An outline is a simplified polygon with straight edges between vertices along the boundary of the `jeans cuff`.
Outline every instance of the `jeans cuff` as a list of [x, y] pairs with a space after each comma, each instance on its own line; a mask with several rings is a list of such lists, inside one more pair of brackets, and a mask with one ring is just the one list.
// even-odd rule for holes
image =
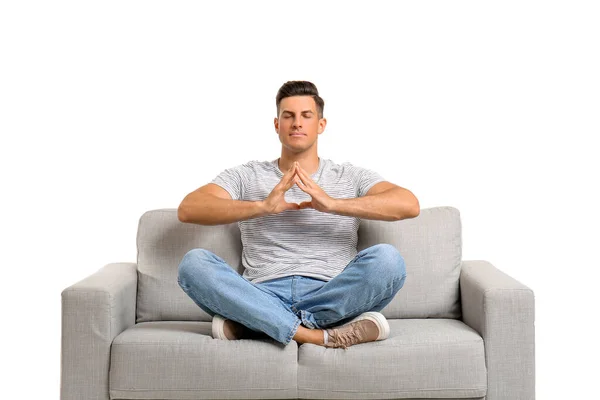
[[308, 318], [307, 311], [303, 310], [300, 310], [300, 318], [304, 326], [305, 326], [310, 329], [320, 329], [318, 326], [311, 322]]
[[289, 344], [295, 335], [299, 326], [300, 325], [302, 321], [298, 319], [297, 319], [289, 334], [284, 343], [285, 345]]

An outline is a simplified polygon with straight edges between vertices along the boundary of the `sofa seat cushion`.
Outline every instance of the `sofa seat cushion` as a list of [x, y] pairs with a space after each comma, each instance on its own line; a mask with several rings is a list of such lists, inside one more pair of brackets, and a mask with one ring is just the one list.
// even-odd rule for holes
[[211, 322], [173, 321], [137, 323], [119, 335], [112, 342], [109, 385], [111, 399], [205, 399], [242, 398], [297, 398], [297, 357], [298, 345], [294, 340], [286, 346], [268, 337], [251, 340], [228, 341], [211, 338]]
[[386, 340], [355, 345], [346, 349], [325, 347], [311, 344], [303, 344], [299, 347], [298, 392], [300, 398], [332, 399], [336, 398], [359, 399], [392, 398], [478, 398], [486, 395], [487, 381], [483, 339], [478, 333], [459, 320], [449, 319], [389, 319], [390, 335]]

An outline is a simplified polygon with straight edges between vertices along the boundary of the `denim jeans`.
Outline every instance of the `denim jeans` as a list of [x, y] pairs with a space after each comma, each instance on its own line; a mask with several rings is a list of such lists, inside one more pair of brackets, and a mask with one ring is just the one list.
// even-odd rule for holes
[[198, 248], [187, 252], [179, 265], [178, 282], [183, 291], [203, 310], [212, 316], [216, 314], [239, 323], [258, 333], [263, 333], [286, 345], [292, 340], [300, 324], [311, 329], [321, 329], [344, 324], [364, 312], [382, 310], [394, 297], [404, 284], [406, 273], [404, 259], [394, 246], [387, 244], [378, 244], [360, 251], [337, 276], [328, 281], [297, 275], [253, 283], [242, 276], [222, 259], [210, 251]]

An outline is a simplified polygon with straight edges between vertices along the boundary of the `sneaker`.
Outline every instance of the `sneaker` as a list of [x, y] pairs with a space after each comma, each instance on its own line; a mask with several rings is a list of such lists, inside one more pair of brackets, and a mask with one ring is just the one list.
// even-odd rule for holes
[[243, 325], [232, 320], [226, 319], [219, 315], [214, 315], [212, 322], [212, 334], [213, 338], [217, 339], [226, 340], [238, 340], [248, 338], [250, 338], [250, 330]]
[[357, 344], [364, 343], [386, 339], [389, 335], [390, 330], [389, 325], [385, 317], [380, 312], [367, 312], [360, 315], [346, 324], [338, 327], [327, 329], [328, 337], [328, 342], [323, 346], [333, 348], [337, 348], [341, 347], [345, 349], [350, 346]]

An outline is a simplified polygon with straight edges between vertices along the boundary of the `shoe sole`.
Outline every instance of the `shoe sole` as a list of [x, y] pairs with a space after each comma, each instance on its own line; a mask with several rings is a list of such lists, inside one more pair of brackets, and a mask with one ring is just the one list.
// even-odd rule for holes
[[377, 312], [365, 312], [349, 322], [348, 324], [358, 321], [363, 320], [369, 320], [373, 322], [377, 325], [379, 332], [378, 339], [377, 337], [376, 341], [387, 339], [388, 335], [389, 337], [390, 329], [389, 324], [387, 320], [381, 313]]
[[224, 329], [224, 325], [225, 319], [219, 315], [214, 315], [212, 322], [212, 334], [213, 338], [217, 339], [226, 340], [230, 340], [225, 336]]

